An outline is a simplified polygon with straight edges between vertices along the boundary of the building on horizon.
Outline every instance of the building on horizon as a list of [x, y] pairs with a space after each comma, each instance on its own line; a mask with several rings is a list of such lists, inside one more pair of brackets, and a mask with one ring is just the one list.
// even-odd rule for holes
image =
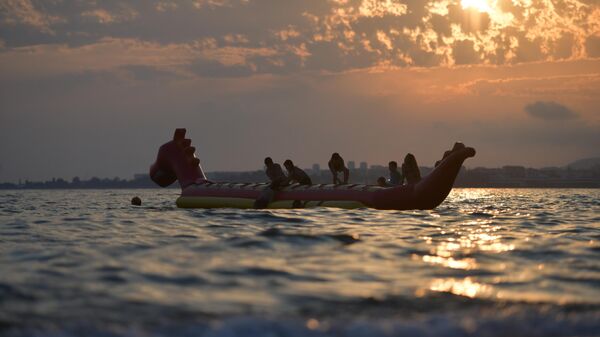
[[[594, 166], [578, 169], [570, 167], [556, 167], [530, 168], [514, 165], [507, 165], [497, 168], [490, 168], [478, 167], [470, 169], [462, 167], [455, 181], [455, 187], [511, 188], [520, 187], [579, 188], [600, 188], [600, 166]], [[118, 178], [104, 178], [92, 177], [86, 180], [74, 176], [70, 181], [60, 178], [52, 178], [46, 181], [36, 181], [22, 180], [17, 183], [0, 182], [0, 189], [89, 189], [136, 188], [157, 188], [156, 184], [152, 181], [147, 173], [138, 173], [133, 175], [133, 179], [129, 180]], [[226, 172], [227, 171], [206, 172], [210, 180], [220, 182], [232, 182], [249, 183], [264, 182], [268, 180], [262, 169], [254, 171]], [[365, 162], [361, 162], [358, 170], [353, 170], [350, 175], [350, 183], [375, 184], [378, 177], [382, 176], [387, 177], [389, 172], [386, 165], [369, 165]], [[322, 171], [320, 165], [315, 163], [309, 173], [314, 184], [331, 184], [331, 175], [328, 170]], [[433, 167], [420, 166], [422, 177], [427, 175], [432, 171]], [[171, 184], [171, 188], [178, 188], [178, 184]]]
[[356, 168], [355, 161], [348, 161], [348, 169], [351, 170], [355, 170]]
[[357, 172], [357, 176], [354, 178], [356, 183], [368, 184], [369, 182], [369, 172], [368, 163], [364, 161], [361, 161], [359, 165], [359, 171]]

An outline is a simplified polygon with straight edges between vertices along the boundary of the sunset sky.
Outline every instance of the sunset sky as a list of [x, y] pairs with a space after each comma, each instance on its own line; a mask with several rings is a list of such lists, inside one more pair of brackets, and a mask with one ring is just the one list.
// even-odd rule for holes
[[186, 127], [206, 171], [258, 169], [267, 154], [280, 163], [289, 157], [303, 168], [319, 162], [324, 167], [332, 151], [339, 152], [345, 159], [378, 164], [401, 159], [408, 151], [415, 154], [420, 165], [430, 166], [458, 139], [477, 149], [477, 156], [465, 164], [469, 167], [515, 164], [535, 167], [560, 166], [584, 157], [600, 156], [600, 0], [464, 0], [460, 1], [388, 0], [200, 0], [174, 1], [0, 0], [0, 181], [33, 180], [61, 177], [131, 177], [132, 173], [146, 172], [160, 145], [170, 139], [175, 127]]

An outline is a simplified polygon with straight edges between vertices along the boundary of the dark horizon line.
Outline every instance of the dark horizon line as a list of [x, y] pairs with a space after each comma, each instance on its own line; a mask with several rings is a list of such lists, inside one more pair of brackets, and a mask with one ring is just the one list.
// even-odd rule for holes
[[[557, 170], [591, 171], [600, 170], [600, 165], [596, 165], [590, 168], [573, 168], [570, 164], [563, 166], [548, 166], [536, 168], [537, 167], [526, 167], [522, 165], [507, 165], [492, 167], [477, 166], [471, 168], [463, 165], [461, 171], [486, 170], [519, 169], [544, 171]], [[217, 170], [204, 172], [208, 176], [217, 174], [239, 174], [260, 172], [264, 172], [264, 168], [259, 168], [254, 170]], [[127, 177], [123, 178], [119, 176], [107, 177], [101, 177], [93, 175], [86, 180], [98, 179], [103, 180], [112, 180], [116, 179], [123, 180], [127, 180]], [[367, 170], [375, 170], [388, 167], [385, 165], [378, 164], [368, 165]], [[38, 183], [43, 182], [49, 182], [53, 180], [30, 180], [29, 178], [19, 178], [18, 181], [26, 181]], [[423, 166], [419, 165], [420, 170], [429, 171], [434, 168], [431, 166]], [[0, 184], [18, 184], [14, 181], [2, 181]], [[356, 171], [364, 171], [364, 169], [359, 167], [350, 168], [348, 169]], [[142, 172], [132, 174], [133, 179], [139, 175], [146, 175], [149, 173], [140, 173]], [[61, 179], [67, 181], [68, 178], [57, 177], [53, 177], [50, 179], [57, 180]], [[313, 171], [312, 167], [307, 167], [302, 170]], [[76, 178], [81, 179], [78, 175], [71, 177], [71, 181]], [[322, 172], [330, 172], [326, 169], [321, 169]]]
[[[538, 169], [507, 165], [500, 168], [486, 168], [480, 167], [469, 169], [463, 166], [455, 181], [455, 187], [588, 187], [595, 188], [600, 186], [600, 166], [594, 166], [590, 168], [579, 169], [568, 167], [553, 167]], [[68, 189], [113, 188], [154, 188], [158, 186], [152, 181], [147, 173], [133, 174], [133, 179], [126, 179], [118, 177], [110, 178], [91, 177], [85, 181], [76, 176], [69, 181], [62, 178], [52, 178], [52, 180], [40, 181], [21, 180], [17, 183], [5, 182], [0, 184], [0, 189], [57, 189], [64, 188]], [[259, 169], [252, 171], [215, 171], [206, 173], [210, 180], [221, 182], [257, 183], [267, 181], [264, 171]], [[367, 168], [352, 169], [349, 183], [370, 184], [375, 184], [379, 177], [386, 177], [390, 174], [387, 166], [373, 165]], [[329, 170], [319, 168], [318, 172], [312, 169], [306, 169], [314, 184], [324, 184], [331, 183], [331, 176]], [[423, 166], [420, 168], [423, 176], [429, 174], [434, 168]]]

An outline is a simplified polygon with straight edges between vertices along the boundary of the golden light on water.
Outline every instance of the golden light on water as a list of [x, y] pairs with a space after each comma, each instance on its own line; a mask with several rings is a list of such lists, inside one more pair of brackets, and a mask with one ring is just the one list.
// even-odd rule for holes
[[469, 297], [473, 298], [484, 293], [488, 293], [492, 290], [489, 286], [480, 283], [474, 282], [471, 278], [467, 277], [466, 279], [458, 280], [453, 278], [445, 279], [438, 279], [433, 281], [430, 287], [430, 290], [438, 292], [448, 292], [456, 295]]
[[[421, 237], [430, 248], [429, 254], [419, 255], [413, 255], [413, 260], [420, 260], [425, 263], [439, 266], [443, 268], [466, 270], [475, 270], [480, 268], [478, 261], [472, 254], [478, 251], [501, 253], [514, 250], [515, 246], [504, 238], [502, 226], [498, 225], [495, 218], [500, 212], [475, 209], [468, 209], [463, 212], [468, 216], [475, 216], [475, 219], [463, 221], [458, 224], [440, 227], [439, 234], [443, 236], [436, 240], [434, 235]], [[427, 291], [444, 292], [451, 293], [455, 295], [470, 297], [480, 297], [495, 296], [496, 290], [488, 281], [479, 281], [470, 277], [464, 278], [441, 278], [433, 279], [428, 287], [417, 289], [417, 295], [423, 296]], [[467, 199], [485, 199], [488, 194], [483, 191], [469, 191], [464, 195], [458, 196]], [[505, 265], [501, 264], [494, 268], [505, 269]]]
[[457, 260], [451, 257], [447, 258], [439, 256], [426, 255], [421, 258], [425, 262], [433, 264], [437, 264], [453, 269], [461, 269], [466, 270], [475, 269], [477, 266], [475, 259], [470, 258], [462, 259]]

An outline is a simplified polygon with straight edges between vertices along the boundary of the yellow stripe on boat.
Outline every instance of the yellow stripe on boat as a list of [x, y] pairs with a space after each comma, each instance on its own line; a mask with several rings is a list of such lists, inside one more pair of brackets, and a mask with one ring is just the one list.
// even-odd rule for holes
[[[186, 196], [184, 197], [179, 197], [176, 202], [177, 206], [181, 208], [253, 208], [255, 200], [247, 198], [235, 198], [213, 197], [198, 197]], [[273, 209], [309, 208], [316, 207], [334, 207], [348, 209], [362, 208], [367, 207], [363, 203], [356, 201], [333, 200], [327, 201], [314, 201], [300, 202], [300, 207], [294, 207], [294, 200], [282, 200], [269, 203], [268, 208]]]
[[212, 197], [194, 197], [186, 196], [184, 197], [179, 197], [176, 202], [177, 206], [181, 208], [253, 208], [255, 200], [246, 198], [234, 198]]

